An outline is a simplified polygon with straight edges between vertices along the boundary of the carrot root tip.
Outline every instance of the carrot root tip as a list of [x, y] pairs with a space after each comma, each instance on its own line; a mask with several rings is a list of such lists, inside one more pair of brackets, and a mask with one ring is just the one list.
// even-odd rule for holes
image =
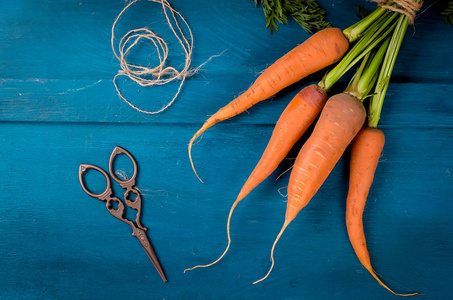
[[403, 294], [394, 292], [394, 291], [387, 286], [378, 276], [376, 272], [375, 272], [373, 268], [369, 269], [371, 270], [368, 270], [371, 274], [378, 282], [380, 285], [389, 291], [393, 294], [397, 296], [407, 296], [424, 295], [419, 293], [418, 292], [410, 293]]
[[201, 135], [197, 133], [192, 137], [192, 138], [189, 143], [188, 148], [189, 159], [191, 164], [192, 169], [194, 172], [196, 176], [200, 181], [202, 183], [204, 183], [202, 179], [199, 176], [194, 165], [194, 164], [191, 152], [192, 147], [195, 140], [196, 139]]
[[197, 268], [202, 268], [209, 267], [217, 263], [225, 256], [229, 249], [231, 244], [230, 225], [231, 218], [234, 210], [237, 205], [242, 199], [243, 198], [238, 198], [233, 204], [230, 210], [230, 211], [227, 222], [227, 234], [228, 242], [226, 248], [220, 257], [213, 262], [209, 264], [205, 265], [198, 265], [191, 268], [188, 268], [184, 270], [184, 274], [187, 271], [196, 269]]
[[271, 251], [271, 266], [269, 270], [266, 275], [262, 278], [252, 283], [255, 284], [265, 280], [270, 274], [273, 269], [275, 261], [274, 260], [274, 252], [276, 245], [286, 228], [289, 224], [292, 221], [290, 220], [285, 218], [285, 221], [282, 227], [273, 244]]

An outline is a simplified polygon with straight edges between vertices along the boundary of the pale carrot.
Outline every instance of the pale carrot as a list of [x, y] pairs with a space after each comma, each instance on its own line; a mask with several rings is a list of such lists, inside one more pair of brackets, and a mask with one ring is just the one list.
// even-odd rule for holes
[[193, 169], [198, 178], [201, 180], [195, 169], [191, 154], [191, 149], [195, 140], [209, 128], [215, 124], [222, 121], [233, 117], [245, 111], [252, 106], [259, 102], [269, 98], [281, 90], [309, 75], [314, 73], [340, 60], [347, 51], [349, 47], [349, 42], [340, 29], [336, 28], [327, 28], [316, 33], [279, 59], [262, 73], [256, 80], [249, 89], [225, 106], [219, 110], [207, 120], [191, 139], [188, 146], [189, 158]]

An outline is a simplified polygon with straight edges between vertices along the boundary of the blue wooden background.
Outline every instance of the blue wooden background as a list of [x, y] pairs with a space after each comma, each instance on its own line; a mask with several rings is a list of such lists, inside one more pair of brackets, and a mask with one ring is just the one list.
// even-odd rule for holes
[[[265, 282], [251, 285], [268, 271], [271, 245], [283, 222], [286, 205], [284, 195], [289, 173], [274, 180], [292, 164], [295, 153], [291, 153], [281, 167], [237, 207], [231, 225], [233, 243], [227, 256], [214, 267], [183, 273], [184, 268], [210, 262], [221, 254], [226, 244], [225, 228], [228, 211], [242, 185], [261, 155], [279, 115], [290, 100], [303, 86], [319, 80], [322, 74], [316, 74], [252, 108], [248, 112], [213, 127], [193, 149], [193, 157], [204, 184], [200, 183], [191, 170], [187, 152], [187, 142], [207, 117], [247, 88], [259, 72], [309, 36], [292, 20], [273, 35], [266, 29], [261, 8], [256, 8], [252, 1], [172, 0], [171, 5], [185, 16], [195, 36], [192, 66], [196, 67], [215, 55], [198, 73], [186, 81], [176, 102], [165, 112], [152, 116], [136, 112], [119, 98], [111, 81], [120, 67], [110, 48], [111, 24], [126, 3], [122, 1], [46, 0], [3, 1], [0, 13], [0, 153], [2, 169], [0, 173], [0, 299], [7, 299], [359, 299], [397, 299], [377, 284], [360, 264], [349, 243], [344, 222], [345, 200], [347, 189], [347, 155], [341, 160], [319, 192], [288, 229], [276, 248], [274, 271]], [[406, 35], [387, 95], [380, 126], [386, 133], [387, 141], [365, 211], [365, 229], [374, 268], [391, 287], [400, 292], [420, 291], [426, 295], [421, 299], [447, 299], [451, 292], [453, 264], [453, 108], [452, 104], [453, 84], [453, 27], [443, 23], [434, 9], [426, 5]], [[106, 169], [110, 153], [116, 145], [129, 149], [139, 163], [138, 183], [143, 195], [143, 221], [169, 280], [163, 284], [139, 243], [132, 237], [130, 228], [108, 214], [104, 205], [83, 192], [77, 180], [79, 163], [92, 163]], [[158, 4], [144, 1], [131, 7], [118, 24], [118, 37], [131, 29], [146, 25], [171, 43], [171, 37]], [[175, 91], [175, 85], [145, 89], [121, 77], [118, 82], [125, 95], [141, 108], [151, 110], [161, 107]], [[362, 0], [319, 0], [333, 25], [345, 28], [358, 20], [353, 5], [374, 6]], [[155, 63], [155, 49], [143, 43], [130, 58]], [[179, 65], [182, 55], [180, 48], [171, 44], [171, 64]], [[91, 188], [102, 190], [103, 180], [94, 176]], [[332, 92], [342, 91], [347, 81], [345, 77]]]

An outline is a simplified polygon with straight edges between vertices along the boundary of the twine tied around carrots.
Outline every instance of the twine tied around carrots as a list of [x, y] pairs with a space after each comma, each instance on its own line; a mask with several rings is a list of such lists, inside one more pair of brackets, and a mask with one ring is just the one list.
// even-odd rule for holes
[[413, 24], [415, 19], [416, 14], [420, 9], [422, 7], [423, 3], [422, 1], [412, 0], [393, 0], [391, 4], [390, 5], [388, 0], [371, 0], [376, 3], [380, 6], [389, 10], [393, 11], [398, 12], [407, 16], [409, 19], [410, 24]]

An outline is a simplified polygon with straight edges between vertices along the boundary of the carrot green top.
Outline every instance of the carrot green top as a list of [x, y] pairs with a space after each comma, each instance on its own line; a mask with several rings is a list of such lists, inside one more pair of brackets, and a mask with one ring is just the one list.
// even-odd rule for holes
[[[336, 66], [326, 74], [319, 84], [323, 88], [328, 92], [334, 84], [351, 68], [358, 62], [375, 48], [384, 39], [392, 32], [396, 25], [394, 21], [397, 17], [399, 13], [393, 12], [385, 11], [376, 18], [372, 17], [373, 21], [363, 32], [355, 32], [354, 36], [358, 36], [360, 38], [357, 42]], [[381, 8], [375, 9], [381, 11]], [[361, 22], [356, 23], [360, 24]], [[362, 20], [368, 19], [366, 18]]]
[[395, 63], [396, 59], [408, 26], [413, 21], [416, 10], [421, 7], [422, 0], [412, 0], [414, 9], [407, 12], [398, 5], [398, 0], [392, 1], [379, 1], [380, 6], [367, 16], [358, 22], [343, 31], [350, 43], [355, 42], [355, 45], [351, 49], [336, 66], [327, 73], [319, 83], [319, 86], [323, 88], [327, 91], [351, 68], [362, 59], [362, 64], [358, 69], [346, 91], [352, 94], [363, 101], [368, 95], [374, 86], [369, 105], [367, 125], [370, 127], [377, 127], [379, 121], [384, 99]]
[[385, 55], [382, 67], [378, 77], [373, 96], [370, 102], [367, 123], [369, 127], [377, 127], [380, 117], [381, 111], [388, 86], [395, 62], [407, 28], [409, 24], [409, 19], [406, 15], [401, 15], [398, 20], [396, 27]]

